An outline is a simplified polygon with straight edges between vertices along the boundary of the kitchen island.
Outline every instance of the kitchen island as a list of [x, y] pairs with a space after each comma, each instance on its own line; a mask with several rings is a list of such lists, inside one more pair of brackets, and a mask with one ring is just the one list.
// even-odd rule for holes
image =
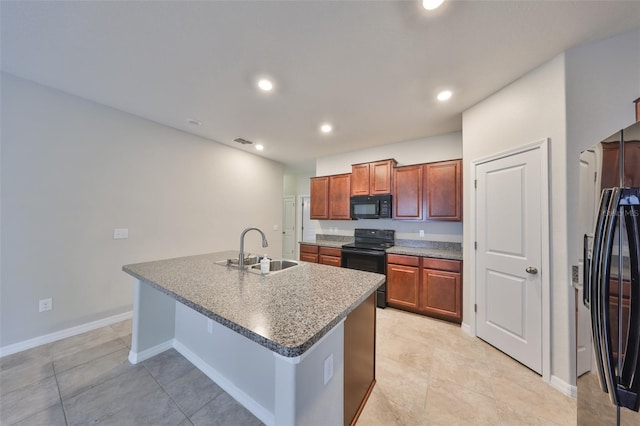
[[267, 425], [348, 424], [356, 417], [375, 382], [375, 308], [373, 292], [384, 282], [384, 275], [302, 262], [297, 266], [285, 270], [262, 275], [228, 267], [215, 263], [238, 256], [237, 250], [150, 262], [124, 266], [123, 270], [136, 278], [134, 292], [134, 313], [130, 362], [137, 363], [173, 347]]

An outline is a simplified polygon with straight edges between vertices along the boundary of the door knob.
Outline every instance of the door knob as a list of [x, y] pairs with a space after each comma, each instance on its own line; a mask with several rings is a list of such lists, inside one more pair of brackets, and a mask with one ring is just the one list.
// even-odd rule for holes
[[538, 273], [538, 272], [537, 268], [530, 266], [526, 268], [526, 272], [534, 275]]

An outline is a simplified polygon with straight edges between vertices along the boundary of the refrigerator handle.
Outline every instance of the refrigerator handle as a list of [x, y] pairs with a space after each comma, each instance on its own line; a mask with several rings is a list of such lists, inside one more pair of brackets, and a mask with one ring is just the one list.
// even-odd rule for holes
[[591, 263], [589, 245], [589, 238], [594, 238], [588, 234], [584, 234], [583, 239], [583, 304], [590, 310], [590, 301], [591, 275], [590, 273]]
[[604, 392], [608, 392], [604, 371], [604, 361], [602, 355], [602, 340], [601, 331], [602, 323], [600, 318], [601, 304], [599, 287], [600, 287], [602, 280], [600, 276], [603, 272], [602, 268], [603, 256], [603, 234], [611, 200], [612, 189], [604, 189], [601, 194], [599, 208], [594, 235], [591, 264], [590, 265], [591, 271], [589, 275], [589, 295], [592, 336], [592, 343], [596, 360], [595, 364], [600, 387]]
[[602, 361], [602, 366], [604, 383], [608, 391], [611, 402], [615, 405], [619, 405], [617, 389], [617, 384], [611, 334], [611, 320], [609, 312], [610, 296], [610, 277], [611, 257], [613, 252], [614, 236], [616, 228], [621, 189], [619, 188], [613, 188], [607, 211], [602, 242], [601, 263], [599, 278], [597, 311], [598, 311], [600, 358]]
[[640, 411], [640, 368], [639, 364], [640, 352], [640, 188], [626, 189], [623, 192], [636, 192], [633, 197], [624, 197], [622, 201], [629, 248], [630, 265], [630, 308], [626, 347], [624, 349], [624, 359], [617, 391], [621, 405], [635, 411]]

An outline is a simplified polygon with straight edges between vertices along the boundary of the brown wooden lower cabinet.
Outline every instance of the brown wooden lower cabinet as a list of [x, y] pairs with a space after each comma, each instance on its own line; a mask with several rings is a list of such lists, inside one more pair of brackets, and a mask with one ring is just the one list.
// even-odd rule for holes
[[304, 261], [314, 263], [318, 263], [319, 258], [318, 254], [319, 250], [318, 246], [314, 245], [306, 244], [300, 244], [300, 253], [299, 257], [301, 261]]
[[299, 257], [301, 261], [324, 264], [339, 267], [341, 266], [341, 248], [320, 246], [309, 244], [304, 244], [300, 243], [300, 253]]
[[[419, 258], [415, 258], [417, 264], [414, 266], [392, 263], [392, 255], [388, 255], [387, 276], [387, 303], [393, 306], [403, 308], [418, 309], [418, 300], [420, 276], [419, 271]], [[401, 259], [395, 258], [395, 262]]]
[[457, 323], [462, 323], [462, 296], [461, 261], [413, 256], [389, 254], [387, 258], [387, 302], [390, 306], [415, 312]]
[[375, 292], [347, 316], [344, 325], [344, 425], [351, 425], [355, 424], [375, 384], [375, 357], [376, 315]]
[[318, 263], [339, 267], [341, 266], [341, 248], [323, 247], [322, 245], [319, 249], [319, 258]]
[[617, 296], [619, 295], [618, 287], [619, 283], [617, 279], [613, 277], [610, 282], [609, 316], [611, 327], [612, 344], [614, 361], [617, 361], [618, 357], [617, 349], [620, 330], [618, 311], [618, 307], [621, 306], [622, 318], [622, 328], [621, 332], [622, 340], [621, 348], [626, 348], [628, 336], [628, 330], [630, 311], [630, 292], [631, 290], [630, 281], [623, 281], [623, 289], [621, 297]]

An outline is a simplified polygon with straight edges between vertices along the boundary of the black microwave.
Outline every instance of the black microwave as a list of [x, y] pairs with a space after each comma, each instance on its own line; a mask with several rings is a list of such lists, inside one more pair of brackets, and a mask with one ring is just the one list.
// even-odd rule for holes
[[352, 219], [369, 219], [392, 218], [391, 195], [374, 195], [372, 196], [352, 196], [350, 199], [350, 215]]

